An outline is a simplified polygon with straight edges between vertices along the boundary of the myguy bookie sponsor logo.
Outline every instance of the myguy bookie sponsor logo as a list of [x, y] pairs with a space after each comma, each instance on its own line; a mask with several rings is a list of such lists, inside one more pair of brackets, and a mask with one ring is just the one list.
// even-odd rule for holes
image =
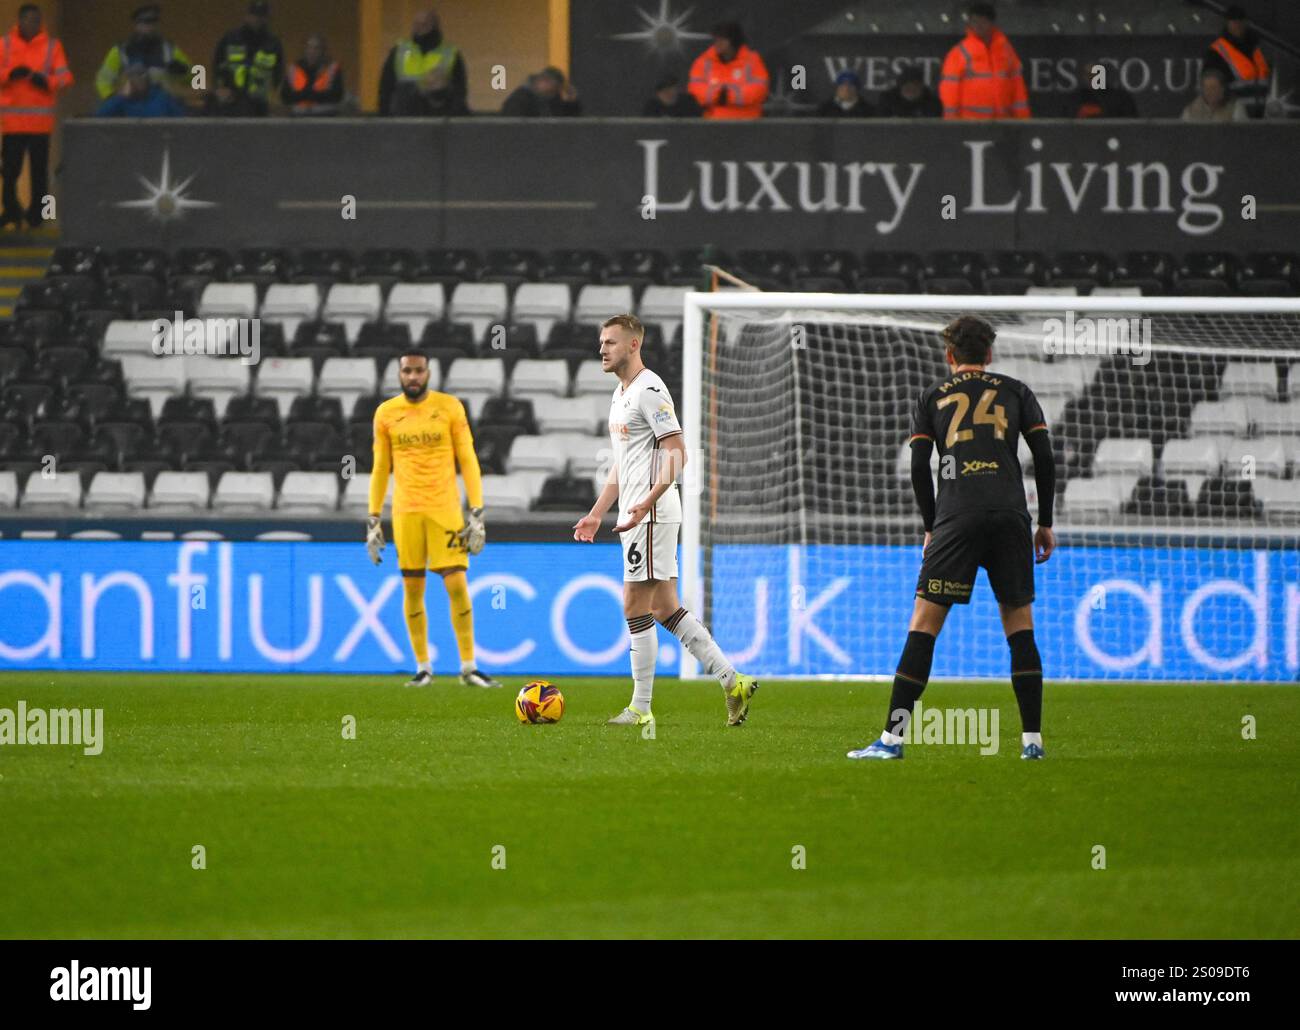
[[891, 724], [896, 724], [899, 719], [906, 719], [906, 725], [902, 735], [904, 744], [945, 744], [962, 746], [980, 744], [980, 755], [993, 755], [999, 751], [999, 709], [955, 709], [925, 708], [919, 699], [910, 715], [901, 708], [891, 714]]
[[1130, 356], [1134, 365], [1143, 366], [1150, 361], [1151, 335], [1151, 319], [1134, 317], [1075, 317], [1073, 310], [1067, 310], [1064, 318], [1050, 318], [1043, 321], [1043, 340], [1045, 353], [1049, 355], [1090, 356]]
[[103, 751], [103, 709], [29, 709], [25, 701], [20, 700], [16, 709], [0, 708], [0, 745], [64, 745], [81, 746], [86, 756], [97, 756]]
[[240, 318], [195, 318], [185, 319], [183, 311], [177, 310], [174, 319], [157, 318], [151, 325], [153, 335], [151, 346], [154, 354], [158, 356], [204, 355], [221, 357], [238, 355], [244, 365], [257, 364], [260, 358], [260, 320]]
[[50, 996], [53, 1001], [131, 1001], [133, 1010], [148, 1010], [151, 1005], [151, 967], [83, 967], [74, 959], [68, 967], [55, 967], [50, 974], [51, 981]]

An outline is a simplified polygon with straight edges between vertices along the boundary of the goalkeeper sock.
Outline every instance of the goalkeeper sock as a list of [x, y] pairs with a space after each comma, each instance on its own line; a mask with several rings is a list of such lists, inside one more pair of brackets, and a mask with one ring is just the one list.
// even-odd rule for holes
[[631, 640], [631, 664], [634, 686], [631, 705], [643, 714], [650, 712], [657, 652], [657, 628], [652, 613], [627, 618]]
[[916, 703], [921, 696], [927, 684], [931, 669], [936, 637], [930, 634], [915, 630], [909, 632], [897, 669], [891, 694], [889, 713], [882, 739], [891, 746], [901, 743]]
[[465, 571], [457, 571], [443, 576], [443, 582], [448, 596], [451, 620], [463, 672], [474, 669], [473, 615], [472, 604], [468, 589]]
[[1037, 734], [1041, 732], [1041, 719], [1043, 686], [1041, 660], [1032, 629], [1026, 629], [1011, 635], [1007, 640], [1011, 654], [1011, 678], [1020, 712], [1023, 734]]
[[685, 607], [680, 607], [662, 623], [680, 641], [682, 645], [700, 664], [710, 674], [719, 680], [725, 691], [734, 684], [735, 669], [727, 660], [707, 629]]
[[420, 670], [426, 670], [429, 664], [427, 622], [425, 607], [425, 577], [421, 575], [414, 575], [403, 572], [402, 577], [404, 597], [404, 615], [412, 648]]

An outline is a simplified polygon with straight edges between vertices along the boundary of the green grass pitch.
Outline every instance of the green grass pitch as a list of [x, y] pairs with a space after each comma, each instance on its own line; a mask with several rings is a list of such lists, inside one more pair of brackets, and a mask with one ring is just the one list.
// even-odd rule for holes
[[[0, 676], [0, 708], [103, 707], [105, 745], [97, 758], [69, 746], [0, 746], [1, 937], [400, 937], [441, 936], [1296, 937], [1300, 923], [1300, 693], [1288, 686], [1048, 685], [1045, 696], [1046, 762], [1019, 760], [1019, 722], [1009, 684], [931, 684], [924, 705], [999, 708], [1001, 750], [983, 757], [975, 746], [912, 745], [902, 763], [854, 763], [843, 756], [878, 731], [889, 693], [886, 684], [769, 682], [761, 688], [747, 726], [727, 730], [717, 687], [663, 679], [656, 688], [656, 737], [602, 724], [628, 700], [625, 681], [558, 678], [569, 707], [558, 726], [521, 727], [511, 712], [517, 678], [503, 691], [470, 690], [443, 676], [428, 690], [403, 690], [400, 677], [230, 676], [25, 673]], [[1256, 719], [1257, 740], [1242, 740], [1245, 715]], [[206, 869], [192, 869], [193, 846], [206, 849]], [[356, 719], [356, 740], [342, 739], [347, 715]], [[1093, 868], [1096, 845], [1105, 847], [1105, 869]], [[504, 847], [505, 869], [493, 868], [497, 845]]]

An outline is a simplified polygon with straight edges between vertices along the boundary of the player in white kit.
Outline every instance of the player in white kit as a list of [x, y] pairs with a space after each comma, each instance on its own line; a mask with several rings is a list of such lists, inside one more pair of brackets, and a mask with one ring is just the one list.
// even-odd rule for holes
[[678, 541], [682, 512], [676, 481], [687, 460], [683, 437], [669, 391], [660, 377], [644, 366], [640, 352], [645, 330], [636, 316], [625, 314], [612, 317], [602, 324], [600, 343], [601, 366], [620, 380], [612, 399], [609, 424], [614, 456], [609, 476], [592, 510], [574, 526], [574, 540], [592, 543], [606, 511], [618, 499], [620, 516], [614, 531], [621, 535], [624, 560], [624, 608], [631, 637], [631, 662], [634, 684], [630, 705], [607, 722], [612, 725], [642, 725], [653, 721], [651, 705], [657, 648], [656, 620], [664, 625], [707, 672], [718, 679], [724, 691], [729, 726], [739, 726], [746, 720], [752, 696], [759, 686], [757, 678], [735, 671], [705, 627], [679, 603], [676, 587]]

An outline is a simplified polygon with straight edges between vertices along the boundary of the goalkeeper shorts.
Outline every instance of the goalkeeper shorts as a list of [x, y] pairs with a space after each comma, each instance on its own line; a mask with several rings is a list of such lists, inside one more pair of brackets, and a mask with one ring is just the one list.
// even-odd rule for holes
[[405, 575], [423, 575], [427, 570], [452, 568], [467, 569], [469, 563], [466, 547], [458, 538], [459, 528], [449, 529], [427, 514], [417, 512], [391, 516], [399, 569]]
[[674, 579], [678, 577], [677, 558], [677, 548], [680, 523], [651, 522], [644, 520], [634, 528], [620, 535], [623, 550], [625, 582]]

